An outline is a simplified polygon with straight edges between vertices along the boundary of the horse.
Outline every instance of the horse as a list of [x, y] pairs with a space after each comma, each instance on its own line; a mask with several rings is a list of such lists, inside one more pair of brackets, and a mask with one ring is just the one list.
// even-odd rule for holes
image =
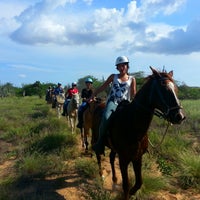
[[67, 106], [67, 115], [68, 123], [71, 128], [71, 132], [74, 133], [76, 127], [77, 117], [78, 110], [80, 98], [79, 99], [79, 95], [80, 94], [77, 93], [73, 94], [71, 99], [70, 100], [70, 101]]
[[[91, 129], [92, 131], [92, 126], [93, 114], [95, 110], [97, 107], [98, 106], [103, 103], [102, 99], [100, 98], [95, 98], [94, 100], [88, 103], [88, 107], [86, 109], [83, 113], [83, 125], [80, 129], [81, 135], [82, 147], [86, 147], [85, 148], [86, 153], [88, 150], [89, 143], [88, 142], [88, 138], [90, 131]], [[91, 140], [91, 144], [93, 144], [93, 140]]]
[[55, 96], [56, 100], [55, 98], [56, 105], [57, 115], [59, 119], [61, 116], [62, 111], [63, 109], [63, 105], [65, 101], [65, 97], [64, 93], [61, 93]]
[[[112, 172], [112, 178], [113, 182], [117, 182], [117, 178], [115, 172], [115, 167], [114, 165], [116, 153], [118, 154], [120, 169], [122, 177], [122, 184], [124, 196], [124, 200], [128, 200], [130, 196], [135, 195], [137, 191], [141, 188], [143, 182], [141, 173], [142, 163], [142, 157], [144, 153], [148, 151], [148, 135], [147, 133], [151, 123], [155, 110], [159, 110], [161, 116], [171, 124], [181, 124], [185, 118], [179, 101], [177, 95], [177, 88], [173, 80], [173, 71], [168, 72], [160, 72], [150, 66], [153, 75], [149, 75], [140, 90], [136, 93], [135, 97], [131, 102], [124, 105], [119, 104], [115, 112], [112, 113], [109, 120], [108, 130], [108, 134], [105, 140], [105, 145], [111, 149], [110, 156], [110, 161]], [[93, 136], [97, 139], [99, 125], [102, 112], [100, 108], [94, 117], [93, 123], [94, 129]], [[130, 186], [128, 175], [128, 165], [132, 163], [134, 174], [135, 172], [135, 183], [133, 187]], [[102, 176], [101, 167], [101, 155], [96, 154], [100, 172]]]
[[50, 90], [47, 90], [46, 94], [45, 99], [47, 103], [48, 104], [52, 104], [52, 90], [48, 89]]

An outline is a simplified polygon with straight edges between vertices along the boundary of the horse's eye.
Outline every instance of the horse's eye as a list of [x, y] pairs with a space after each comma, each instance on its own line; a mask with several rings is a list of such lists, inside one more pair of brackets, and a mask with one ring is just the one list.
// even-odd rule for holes
[[162, 86], [166, 86], [166, 82], [163, 80], [161, 80], [161, 84]]

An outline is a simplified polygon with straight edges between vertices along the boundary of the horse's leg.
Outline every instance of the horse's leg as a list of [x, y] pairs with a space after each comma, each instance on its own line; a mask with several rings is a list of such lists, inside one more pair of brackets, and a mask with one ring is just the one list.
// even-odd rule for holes
[[128, 171], [128, 167], [129, 161], [122, 156], [119, 155], [119, 162], [122, 178], [122, 185], [124, 193], [124, 200], [128, 200], [129, 198], [129, 186]]
[[84, 132], [83, 134], [83, 128], [80, 128], [81, 137], [82, 149], [84, 146], [84, 134], [83, 136]]
[[71, 116], [70, 119], [70, 124], [72, 135], [74, 133], [73, 124], [73, 116]]
[[101, 165], [101, 155], [96, 153], [97, 162], [99, 167], [99, 174], [103, 179], [103, 171]]
[[74, 119], [72, 115], [71, 120], [71, 131], [73, 135], [74, 132]]
[[142, 161], [142, 157], [139, 158], [139, 159], [132, 161], [133, 165], [133, 167], [135, 174], [135, 185], [131, 188], [129, 194], [131, 195], [133, 195], [137, 192], [138, 188], [139, 190], [142, 184], [142, 177], [141, 173]]
[[75, 115], [73, 117], [73, 134], [75, 132], [76, 128], [76, 112]]
[[88, 145], [89, 145], [87, 137], [88, 136], [89, 128], [88, 127], [84, 127], [84, 141], [85, 147], [85, 151], [88, 151]]
[[57, 111], [57, 115], [59, 119], [60, 117], [60, 106], [59, 103], [56, 107]]
[[69, 115], [66, 116], [67, 120], [68, 127], [70, 127], [70, 122]]
[[111, 150], [109, 157], [110, 157], [110, 161], [112, 172], [112, 179], [114, 183], [117, 183], [117, 179], [116, 175], [115, 166], [114, 161], [115, 163], [116, 152], [115, 152]]

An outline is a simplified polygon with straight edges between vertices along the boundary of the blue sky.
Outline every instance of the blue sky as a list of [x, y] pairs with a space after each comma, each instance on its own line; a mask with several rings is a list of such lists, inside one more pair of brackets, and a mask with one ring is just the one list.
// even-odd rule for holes
[[130, 64], [130, 72], [134, 72], [143, 71], [147, 75], [151, 74], [149, 65], [161, 70], [164, 66], [167, 71], [174, 70], [174, 79], [189, 86], [200, 86], [200, 11], [200, 0], [125, 0], [121, 1], [115, 0], [0, 0], [0, 84], [4, 84], [8, 82], [20, 87], [24, 84], [34, 83], [35, 81], [39, 81], [43, 83], [51, 82], [55, 83], [60, 82], [64, 86], [85, 76], [90, 75], [100, 79], [103, 77], [106, 78], [112, 73], [117, 73], [114, 65], [116, 57], [123, 55], [129, 56]]

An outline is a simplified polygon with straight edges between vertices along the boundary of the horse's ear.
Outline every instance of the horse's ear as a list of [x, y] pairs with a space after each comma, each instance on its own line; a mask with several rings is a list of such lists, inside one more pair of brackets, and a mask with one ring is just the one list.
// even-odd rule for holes
[[172, 70], [168, 73], [172, 78], [173, 76], [173, 70]]
[[152, 71], [154, 75], [156, 75], [160, 76], [160, 74], [157, 70], [150, 66], [150, 68]]

